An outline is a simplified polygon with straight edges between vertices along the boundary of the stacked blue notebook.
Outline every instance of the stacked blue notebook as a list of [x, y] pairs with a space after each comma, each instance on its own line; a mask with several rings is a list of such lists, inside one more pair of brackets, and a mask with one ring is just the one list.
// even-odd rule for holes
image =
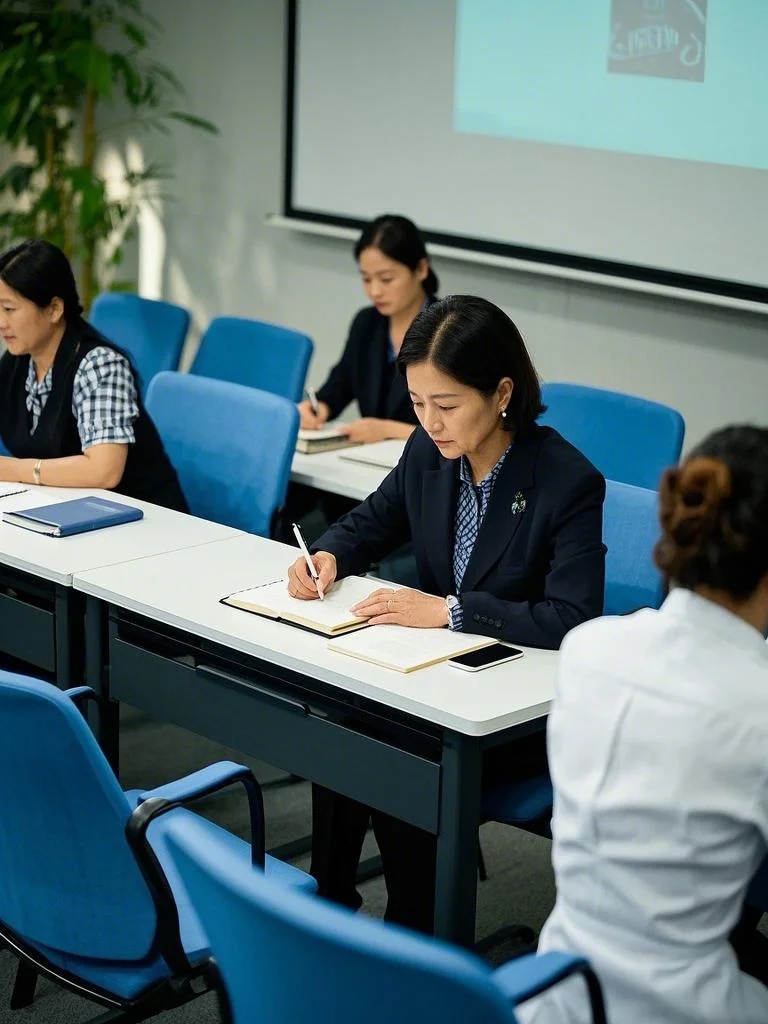
[[130, 522], [143, 518], [143, 513], [141, 509], [98, 497], [86, 497], [19, 511], [3, 513], [2, 518], [4, 522], [40, 533], [56, 537], [62, 537]]

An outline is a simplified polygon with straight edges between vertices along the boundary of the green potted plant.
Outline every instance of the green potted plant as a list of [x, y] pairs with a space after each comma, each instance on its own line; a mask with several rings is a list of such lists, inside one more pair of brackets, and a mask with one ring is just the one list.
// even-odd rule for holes
[[123, 257], [124, 245], [133, 232], [140, 203], [148, 198], [168, 172], [154, 163], [138, 171], [125, 170], [121, 189], [110, 194], [105, 178], [98, 172], [97, 157], [109, 134], [130, 128], [134, 132], [167, 131], [174, 120], [211, 133], [217, 131], [213, 124], [178, 108], [184, 90], [170, 70], [150, 58], [150, 41], [160, 27], [143, 9], [139, 0], [4, 0], [0, 14], [0, 145], [11, 156], [0, 176], [0, 248], [24, 237], [43, 237], [60, 246], [77, 268], [82, 300], [86, 310]]

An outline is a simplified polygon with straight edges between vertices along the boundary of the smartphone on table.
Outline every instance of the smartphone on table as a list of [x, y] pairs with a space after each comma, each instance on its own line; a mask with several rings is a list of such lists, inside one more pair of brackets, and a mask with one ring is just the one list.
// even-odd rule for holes
[[474, 672], [522, 658], [524, 653], [521, 649], [501, 643], [495, 643], [448, 659], [448, 665], [458, 669]]

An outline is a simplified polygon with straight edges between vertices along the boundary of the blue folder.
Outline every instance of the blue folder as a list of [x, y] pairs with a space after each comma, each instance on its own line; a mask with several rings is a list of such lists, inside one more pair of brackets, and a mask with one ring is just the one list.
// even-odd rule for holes
[[95, 496], [76, 499], [29, 509], [3, 513], [3, 521], [40, 533], [56, 537], [62, 537], [130, 522], [143, 518], [143, 511], [138, 508], [99, 497]]

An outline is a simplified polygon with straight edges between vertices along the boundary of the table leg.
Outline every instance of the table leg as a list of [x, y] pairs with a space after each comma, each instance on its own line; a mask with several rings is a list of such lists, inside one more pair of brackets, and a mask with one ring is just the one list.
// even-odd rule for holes
[[85, 678], [87, 683], [100, 698], [94, 705], [93, 719], [90, 724], [103, 751], [116, 775], [119, 773], [119, 702], [110, 699], [105, 634], [105, 607], [99, 599], [88, 596], [86, 600], [85, 613]]
[[75, 652], [72, 646], [73, 631], [76, 627], [72, 596], [72, 588], [56, 585], [54, 601], [55, 615], [55, 670], [56, 684], [63, 690], [80, 684], [82, 680], [75, 677]]
[[437, 839], [437, 860], [435, 902], [435, 934], [468, 947], [474, 944], [477, 889], [477, 850], [480, 813], [482, 762], [479, 741], [475, 738], [447, 732], [444, 737], [441, 775], [440, 828]]

